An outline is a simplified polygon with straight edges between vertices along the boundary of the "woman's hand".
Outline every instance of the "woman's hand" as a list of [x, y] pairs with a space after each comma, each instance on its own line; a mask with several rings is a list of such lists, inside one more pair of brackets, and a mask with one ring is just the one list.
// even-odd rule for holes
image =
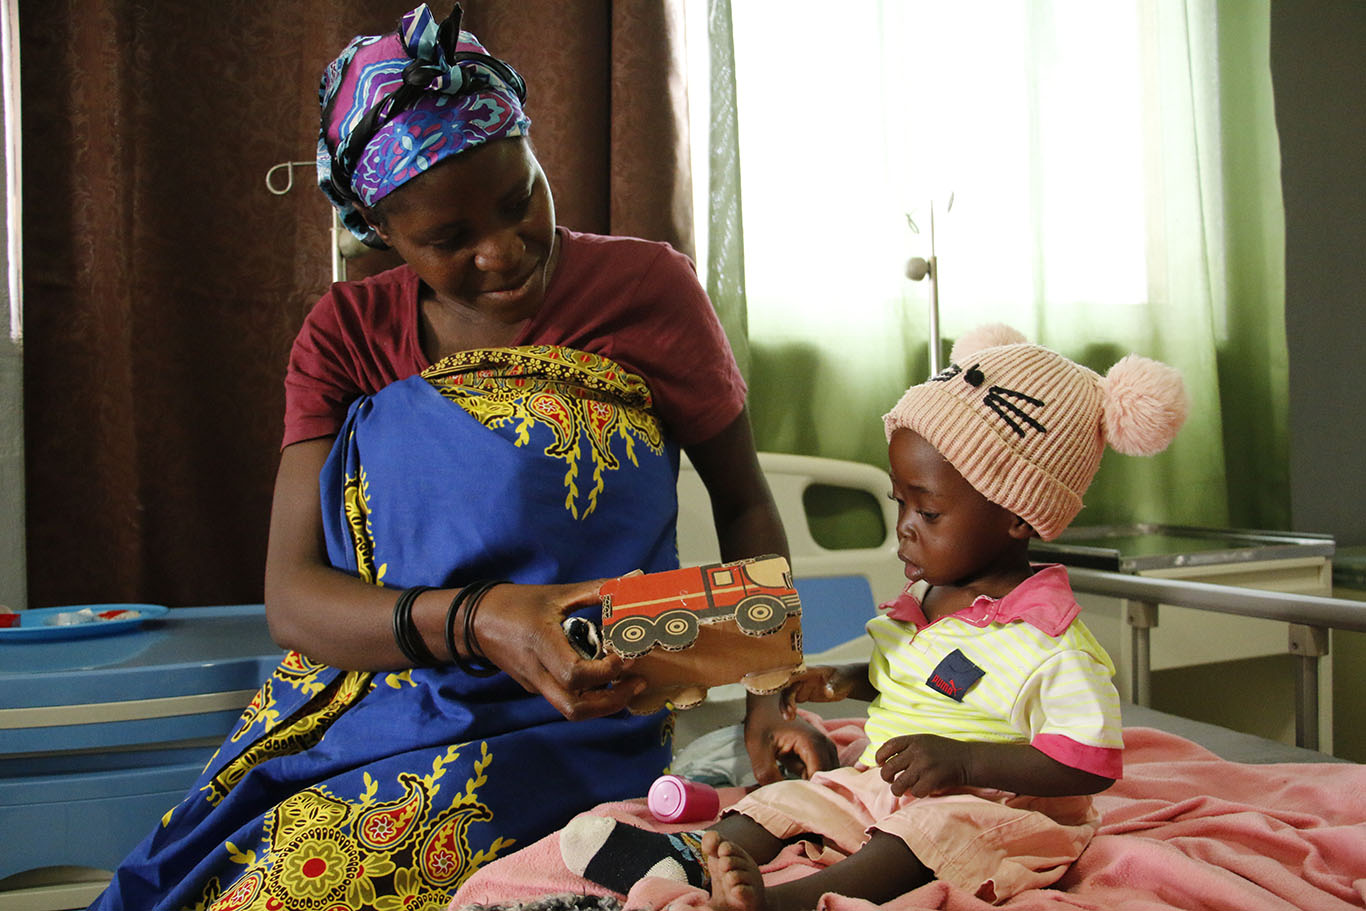
[[897, 736], [885, 742], [874, 757], [881, 768], [881, 778], [890, 784], [892, 793], [898, 797], [909, 791], [914, 797], [924, 797], [964, 786], [970, 781], [971, 761], [971, 744], [931, 734]]
[[744, 725], [745, 743], [758, 784], [766, 784], [783, 779], [786, 772], [809, 778], [817, 771], [834, 768], [838, 765], [838, 752], [832, 740], [805, 720], [795, 716], [787, 717], [781, 707], [779, 695], [750, 696]]
[[481, 598], [474, 621], [475, 635], [483, 657], [516, 680], [526, 690], [543, 695], [566, 719], [577, 720], [606, 716], [621, 710], [647, 686], [643, 678], [624, 675], [630, 665], [614, 653], [595, 660], [583, 659], [569, 643], [561, 622], [570, 614], [584, 606], [598, 603], [601, 580], [561, 585], [497, 585]]

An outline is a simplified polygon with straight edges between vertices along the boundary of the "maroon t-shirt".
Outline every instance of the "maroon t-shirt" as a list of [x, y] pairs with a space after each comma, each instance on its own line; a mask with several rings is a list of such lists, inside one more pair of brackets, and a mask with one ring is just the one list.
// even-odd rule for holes
[[[558, 344], [611, 358], [644, 378], [652, 393], [655, 409], [673, 438], [683, 446], [707, 440], [726, 427], [741, 412], [747, 391], [720, 324], [688, 258], [666, 244], [633, 238], [583, 234], [559, 228], [560, 256], [544, 304], [514, 340], [513, 345]], [[311, 310], [294, 342], [285, 379], [286, 397], [284, 445], [337, 433], [351, 401], [430, 367], [420, 345], [418, 326], [419, 277], [406, 265], [358, 282], [336, 283]]]

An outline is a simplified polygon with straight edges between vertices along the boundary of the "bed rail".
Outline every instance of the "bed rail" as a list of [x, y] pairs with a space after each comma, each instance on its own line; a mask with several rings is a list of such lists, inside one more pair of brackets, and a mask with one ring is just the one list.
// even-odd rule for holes
[[1366, 602], [1311, 595], [1285, 593], [1200, 582], [1146, 577], [1100, 570], [1069, 568], [1068, 573], [1074, 591], [1123, 598], [1129, 603], [1125, 618], [1131, 629], [1133, 648], [1131, 692], [1134, 703], [1151, 706], [1151, 656], [1149, 646], [1149, 630], [1158, 625], [1158, 604], [1163, 604], [1289, 623], [1287, 651], [1297, 659], [1295, 713], [1296, 745], [1317, 750], [1319, 742], [1319, 658], [1329, 652], [1329, 629], [1366, 632]]

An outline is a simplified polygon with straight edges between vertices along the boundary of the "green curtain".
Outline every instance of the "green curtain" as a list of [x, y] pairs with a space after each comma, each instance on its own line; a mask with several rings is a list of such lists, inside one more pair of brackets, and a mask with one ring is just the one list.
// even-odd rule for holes
[[1290, 490], [1288, 355], [1285, 329], [1285, 221], [1270, 66], [1270, 0], [1253, 4], [1242, 0], [1220, 0], [1218, 50], [1222, 133], [1221, 155], [1226, 191], [1226, 307], [1230, 315], [1226, 335], [1218, 349], [1219, 388], [1224, 408], [1224, 435], [1231, 524], [1240, 527], [1291, 529]]
[[[780, 22], [742, 5], [734, 9], [734, 74], [743, 147], [731, 145], [745, 177], [743, 259], [732, 248], [708, 261], [712, 288], [746, 288], [752, 414], [760, 448], [886, 464], [880, 417], [906, 388], [928, 376], [927, 282], [909, 282], [900, 271], [907, 255], [927, 255], [926, 222], [931, 205], [938, 215], [939, 298], [946, 353], [955, 337], [985, 322], [1001, 322], [1102, 372], [1132, 350], [1180, 367], [1192, 398], [1191, 418], [1168, 451], [1149, 459], [1107, 454], [1077, 524], [1153, 522], [1286, 529], [1289, 518], [1283, 222], [1270, 76], [1268, 0], [1175, 0], [1134, 4], [862, 2], [841, 6], [839, 26], [817, 36], [818, 5], [792, 1]], [[827, 39], [843, 49], [814, 56], [809, 50]], [[740, 218], [732, 211], [723, 238], [732, 243]]]
[[709, 0], [707, 26], [710, 61], [708, 191], [706, 210], [708, 214], [707, 290], [729, 339], [742, 374], [749, 378], [751, 364], [746, 306], [738, 113], [736, 99], [731, 8], [730, 0]]

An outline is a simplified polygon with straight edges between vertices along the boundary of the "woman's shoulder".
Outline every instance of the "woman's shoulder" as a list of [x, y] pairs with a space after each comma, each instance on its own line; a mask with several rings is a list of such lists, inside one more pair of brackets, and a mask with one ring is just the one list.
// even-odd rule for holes
[[419, 280], [416, 274], [405, 264], [373, 275], [354, 280], [334, 282], [315, 304], [305, 318], [302, 328], [302, 335], [342, 336], [379, 334], [401, 336], [409, 323], [416, 320], [415, 307], [400, 306], [401, 302], [411, 300], [415, 304]]
[[683, 268], [695, 272], [691, 259], [666, 242], [621, 235], [605, 235], [574, 231], [560, 226], [558, 230], [561, 240], [561, 266], [576, 270], [580, 269], [596, 271], [608, 266], [617, 271], [638, 272], [658, 268]]
[[648, 251], [675, 250], [670, 244], [627, 235], [607, 235], [578, 231], [558, 225], [556, 229], [564, 243], [589, 251], [597, 251], [604, 254], [619, 253], [627, 256], [632, 251], [650, 253]]
[[[418, 277], [408, 266], [403, 265], [358, 280], [335, 282], [308, 313], [294, 342], [294, 354], [297, 358], [310, 352], [323, 352], [330, 360], [339, 357], [341, 352], [356, 354], [367, 351], [367, 358], [379, 360], [393, 359], [402, 360], [413, 345], [410, 340], [415, 336]], [[413, 306], [404, 306], [404, 301], [411, 301]]]
[[392, 268], [360, 279], [334, 282], [322, 299], [344, 307], [371, 307], [381, 303], [390, 303], [396, 298], [415, 291], [419, 281], [416, 273], [405, 263]]
[[613, 236], [585, 233], [559, 228], [561, 243], [560, 258], [551, 291], [555, 309], [575, 309], [580, 306], [601, 307], [610, 302], [619, 307], [645, 307], [653, 312], [709, 309], [706, 299], [691, 260], [667, 243], [628, 236]]

